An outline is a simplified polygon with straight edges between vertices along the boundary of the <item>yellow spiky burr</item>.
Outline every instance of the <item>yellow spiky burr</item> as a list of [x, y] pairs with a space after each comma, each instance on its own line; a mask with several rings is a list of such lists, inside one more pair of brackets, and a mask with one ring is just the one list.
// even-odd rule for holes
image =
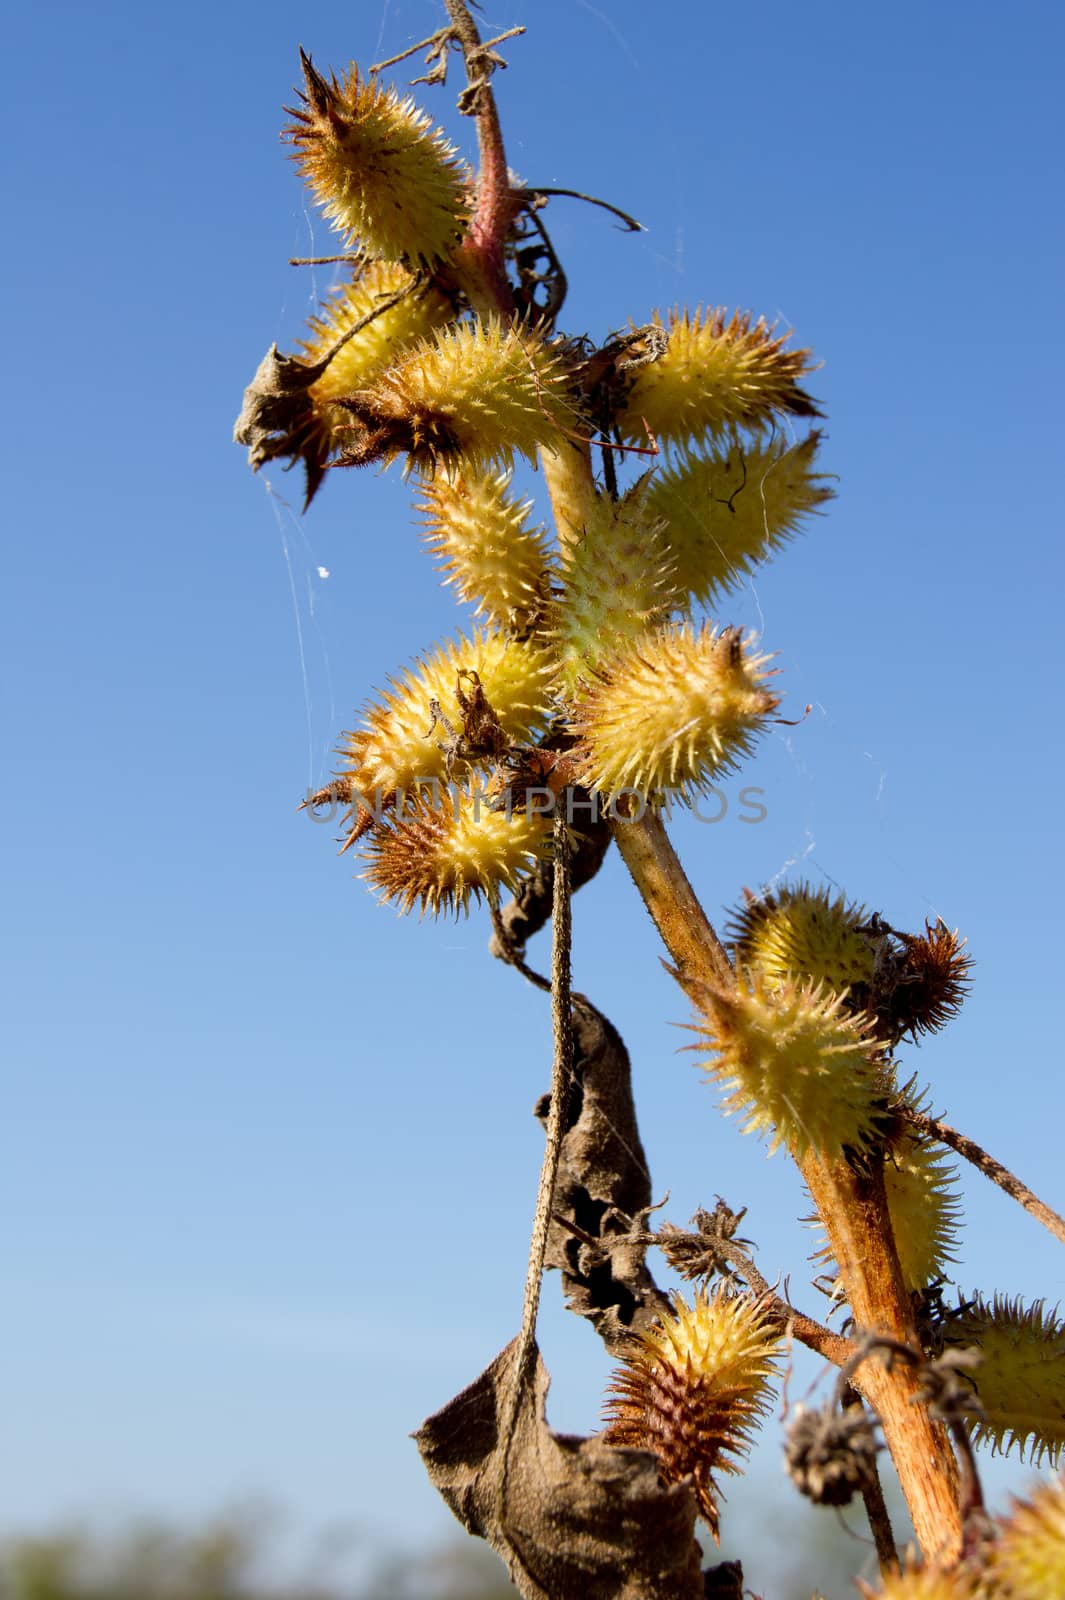
[[346, 771], [367, 798], [415, 786], [420, 779], [445, 780], [454, 764], [447, 751], [448, 737], [443, 724], [429, 733], [434, 700], [455, 731], [462, 729], [463, 713], [458, 694], [461, 674], [475, 673], [506, 737], [518, 745], [535, 739], [549, 713], [553, 664], [549, 654], [534, 642], [512, 638], [498, 631], [481, 629], [445, 641], [390, 681], [389, 686], [364, 708], [361, 727], [346, 737], [341, 749]]
[[257, 462], [286, 456], [304, 461], [309, 505], [331, 461], [346, 442], [352, 424], [337, 400], [372, 381], [397, 355], [451, 320], [455, 311], [446, 296], [429, 284], [418, 285], [404, 265], [375, 261], [325, 303], [318, 314], [309, 319], [309, 336], [299, 345], [299, 359], [272, 354], [266, 359], [282, 374], [291, 374], [294, 380], [279, 405], [267, 403], [268, 436], [260, 437], [253, 459]]
[[247, 389], [234, 437], [250, 447], [250, 461], [255, 469], [275, 459], [302, 460], [306, 475], [306, 510], [339, 450], [348, 443], [353, 423], [338, 401], [371, 381], [404, 350], [446, 324], [455, 314], [450, 300], [430, 282], [419, 282], [405, 266], [381, 261], [369, 263], [309, 319], [309, 336], [300, 344], [298, 356], [284, 355], [272, 345]]
[[437, 470], [484, 470], [510, 466], [516, 454], [533, 461], [537, 447], [556, 439], [574, 419], [564, 352], [527, 331], [491, 319], [462, 323], [438, 332], [410, 350], [372, 384], [340, 401], [349, 419], [349, 441], [341, 459], [351, 466], [387, 462], [400, 455], [430, 476]]
[[702, 1037], [695, 1047], [708, 1078], [723, 1091], [722, 1111], [742, 1117], [741, 1130], [766, 1137], [771, 1152], [783, 1145], [799, 1160], [810, 1150], [832, 1155], [872, 1143], [883, 1125], [885, 1081], [869, 1019], [846, 1011], [843, 998], [816, 984], [769, 980], [754, 971], [742, 974], [730, 992], [708, 991], [696, 1032]]
[[[372, 261], [349, 282], [333, 292], [308, 323], [309, 335], [299, 346], [301, 360], [309, 366], [317, 366], [346, 334], [360, 323], [365, 323], [332, 357], [322, 376], [310, 387], [310, 395], [320, 408], [366, 385], [403, 352], [454, 320], [455, 310], [451, 300], [431, 283], [419, 286], [405, 266], [392, 262]], [[395, 304], [386, 304], [400, 295]]]
[[993, 1596], [998, 1600], [1050, 1600], [1051, 1596], [1065, 1595], [1065, 1479], [1060, 1477], [1034, 1489], [1027, 1499], [1014, 1499], [1010, 1513], [1003, 1521], [999, 1541], [991, 1548], [988, 1564]]
[[501, 628], [520, 632], [532, 625], [546, 604], [551, 558], [546, 529], [530, 524], [531, 501], [517, 501], [510, 493], [510, 474], [460, 470], [452, 479], [441, 475], [425, 485], [420, 508], [425, 518], [425, 538], [459, 598]]
[[932, 1566], [916, 1566], [909, 1563], [901, 1570], [886, 1574], [876, 1589], [859, 1580], [858, 1587], [864, 1600], [989, 1600], [974, 1574], [962, 1568], [947, 1570]]
[[363, 848], [367, 866], [362, 875], [383, 901], [393, 902], [402, 914], [415, 910], [433, 915], [467, 912], [471, 902], [503, 889], [514, 890], [538, 858], [552, 849], [552, 824], [531, 809], [495, 810], [490, 797], [479, 786], [451, 784], [437, 805], [426, 791], [406, 797], [402, 807], [389, 812], [367, 836]]
[[958, 1316], [951, 1316], [943, 1325], [943, 1338], [952, 1347], [976, 1346], [983, 1357], [971, 1375], [980, 1404], [980, 1415], [973, 1421], [976, 1442], [991, 1445], [993, 1453], [1014, 1451], [1038, 1464], [1045, 1459], [1056, 1466], [1065, 1450], [1065, 1322], [1040, 1299], [1027, 1306], [1019, 1299], [996, 1295], [990, 1304], [979, 1297]]
[[[681, 445], [742, 427], [759, 428], [781, 415], [819, 416], [814, 400], [798, 385], [798, 379], [813, 368], [808, 349], [787, 349], [787, 336], [778, 335], [763, 317], [754, 322], [750, 314], [721, 309], [672, 312], [665, 324], [664, 348], [659, 356], [634, 367], [631, 387], [614, 418], [625, 440], [638, 444], [646, 441], [648, 429], [661, 442]], [[662, 317], [655, 313], [654, 326], [663, 327]]]
[[842, 894], [834, 895], [826, 889], [801, 882], [755, 896], [751, 895], [731, 919], [728, 930], [735, 959], [740, 966], [756, 968], [768, 978], [804, 980], [821, 983], [836, 992], [872, 983], [876, 941], [868, 934], [869, 914], [863, 906], [848, 903]]
[[650, 628], [665, 621], [681, 600], [661, 522], [647, 513], [648, 482], [645, 477], [618, 501], [598, 492], [589, 502], [578, 536], [566, 546], [561, 568], [562, 594], [555, 610], [552, 632], [560, 660], [559, 686], [564, 695], [572, 695], [580, 682], [594, 679], [598, 666], [642, 638]]
[[941, 1147], [905, 1131], [892, 1140], [885, 1159], [884, 1176], [887, 1205], [905, 1287], [912, 1292], [920, 1291], [943, 1275], [947, 1267], [957, 1259], [958, 1230], [963, 1208], [957, 1185], [957, 1170]]
[[833, 493], [824, 476], [815, 471], [814, 464], [821, 436], [817, 430], [795, 446], [781, 439], [743, 441], [736, 439], [708, 453], [683, 452], [652, 479], [648, 495], [648, 512], [663, 521], [679, 587], [698, 603], [713, 605], [801, 529], [806, 518], [817, 511]]
[[735, 628], [717, 632], [707, 624], [696, 630], [689, 624], [643, 633], [599, 670], [599, 676], [582, 689], [571, 723], [577, 742], [580, 783], [612, 797], [627, 789], [647, 801], [668, 794], [689, 802], [748, 754], [779, 700], [766, 686], [766, 656], [758, 655]]
[[673, 1296], [673, 1311], [646, 1333], [633, 1338], [610, 1385], [604, 1441], [617, 1446], [649, 1450], [658, 1457], [660, 1475], [666, 1483], [691, 1481], [700, 1512], [718, 1538], [718, 1512], [715, 1474], [735, 1473], [770, 1402], [780, 1340], [754, 1302], [720, 1288], [712, 1297], [700, 1290], [690, 1308], [680, 1294]]
[[294, 158], [322, 210], [347, 243], [386, 260], [430, 265], [448, 256], [459, 245], [469, 213], [468, 176], [453, 147], [410, 98], [401, 99], [394, 90], [362, 77], [353, 63], [344, 79], [324, 78], [301, 49], [304, 84], [301, 109], [289, 108], [294, 120], [285, 133], [294, 146]]

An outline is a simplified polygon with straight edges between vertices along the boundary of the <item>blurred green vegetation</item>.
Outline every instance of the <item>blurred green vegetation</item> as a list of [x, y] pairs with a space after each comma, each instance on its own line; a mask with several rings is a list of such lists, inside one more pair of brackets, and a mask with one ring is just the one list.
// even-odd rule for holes
[[[436, 1547], [380, 1550], [356, 1527], [335, 1529], [313, 1542], [292, 1538], [289, 1520], [275, 1509], [263, 1504], [243, 1506], [191, 1528], [163, 1519], [128, 1520], [110, 1532], [95, 1525], [66, 1525], [35, 1534], [0, 1538], [0, 1600], [515, 1600], [499, 1561], [481, 1542], [460, 1537]], [[765, 1498], [763, 1526], [751, 1527], [745, 1516], [721, 1550], [706, 1549], [705, 1566], [727, 1557], [744, 1557], [748, 1592], [773, 1600], [809, 1600], [812, 1594], [851, 1600], [855, 1573], [873, 1576], [868, 1543], [856, 1538], [838, 1516], [782, 1494]], [[856, 1532], [862, 1528], [861, 1514], [850, 1512], [845, 1523]]]
[[512, 1600], [515, 1594], [494, 1554], [472, 1539], [421, 1554], [361, 1552], [357, 1534], [329, 1537], [316, 1551], [295, 1556], [279, 1550], [283, 1521], [264, 1509], [244, 1509], [218, 1516], [200, 1528], [185, 1529], [157, 1520], [139, 1520], [112, 1534], [74, 1525], [31, 1536], [12, 1536], [0, 1542], [0, 1600]]

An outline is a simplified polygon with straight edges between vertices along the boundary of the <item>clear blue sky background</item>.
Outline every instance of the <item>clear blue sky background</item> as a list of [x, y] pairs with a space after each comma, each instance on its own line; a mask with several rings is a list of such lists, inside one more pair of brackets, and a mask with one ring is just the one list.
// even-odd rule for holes
[[[330, 840], [293, 809], [369, 690], [460, 621], [421, 550], [399, 473], [334, 475], [304, 521], [250, 474], [229, 437], [242, 390], [271, 339], [290, 347], [330, 278], [285, 259], [333, 248], [277, 143], [302, 40], [323, 67], [395, 53], [437, 24], [431, 0], [370, 0], [362, 6], [43, 4], [11, 17], [6, 105], [4, 681], [5, 718], [4, 1503], [7, 1526], [148, 1506], [192, 1514], [248, 1490], [267, 1490], [307, 1518], [355, 1517], [383, 1532], [447, 1530], [406, 1433], [482, 1368], [515, 1331], [540, 1140], [529, 1110], [548, 1079], [544, 1001], [487, 959], [485, 920], [422, 926], [376, 907]], [[498, 85], [512, 164], [528, 182], [585, 188], [637, 212], [648, 232], [624, 237], [600, 211], [556, 200], [547, 219], [572, 281], [564, 326], [596, 336], [678, 302], [747, 306], [791, 325], [825, 362], [813, 385], [830, 415], [826, 464], [841, 480], [831, 511], [738, 598], [729, 619], [761, 627], [800, 727], [777, 730], [743, 778], [767, 790], [768, 821], [678, 830], [691, 874], [713, 914], [787, 867], [839, 885], [904, 928], [938, 913], [967, 933], [977, 963], [974, 995], [957, 1024], [907, 1058], [952, 1117], [1062, 1207], [1060, 896], [1061, 267], [1059, 74], [1065, 30], [1056, 4], [766, 4], [745, 12], [692, 3], [489, 2], [488, 25], [530, 24]], [[576, 978], [628, 1039], [655, 1183], [678, 1222], [719, 1193], [744, 1205], [767, 1277], [790, 1271], [797, 1300], [815, 1311], [796, 1176], [720, 1120], [675, 1027], [687, 1017], [633, 891], [615, 862], [576, 904]], [[1061, 1251], [997, 1191], [970, 1178], [960, 1284], [1055, 1301], [1063, 1288]], [[594, 1428], [605, 1366], [591, 1332], [560, 1313], [552, 1283], [543, 1328], [558, 1426]], [[997, 1492], [1030, 1476], [1012, 1463], [990, 1474]], [[272, 472], [274, 490], [298, 504], [296, 478]], [[468, 143], [441, 90], [429, 104]], [[778, 1484], [773, 1424], [763, 1481]]]

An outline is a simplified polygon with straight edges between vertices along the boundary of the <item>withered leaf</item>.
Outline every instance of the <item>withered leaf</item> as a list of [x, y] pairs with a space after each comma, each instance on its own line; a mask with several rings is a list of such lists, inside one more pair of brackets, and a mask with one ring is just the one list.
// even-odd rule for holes
[[621, 1354], [631, 1333], [645, 1331], [669, 1306], [646, 1267], [646, 1213], [651, 1204], [651, 1182], [639, 1134], [632, 1094], [630, 1061], [624, 1042], [614, 1027], [584, 996], [574, 995], [574, 1079], [554, 1195], [552, 1222], [545, 1264], [561, 1270], [568, 1308], [589, 1319], [612, 1354]]
[[329, 443], [308, 391], [324, 371], [328, 361], [309, 365], [279, 351], [275, 342], [268, 350], [244, 394], [242, 408], [234, 427], [234, 442], [249, 447], [249, 463], [255, 471], [271, 460], [288, 456], [291, 464], [302, 458], [306, 474], [305, 510], [310, 503], [324, 475]]
[[704, 1582], [695, 1534], [695, 1497], [687, 1484], [662, 1485], [653, 1454], [607, 1446], [601, 1439], [554, 1434], [545, 1423], [544, 1406], [550, 1379], [537, 1351], [531, 1379], [525, 1384], [509, 1443], [502, 1435], [514, 1342], [469, 1386], [424, 1424], [414, 1436], [431, 1480], [468, 1531], [485, 1539], [507, 1564], [512, 1580], [526, 1600], [704, 1600]]

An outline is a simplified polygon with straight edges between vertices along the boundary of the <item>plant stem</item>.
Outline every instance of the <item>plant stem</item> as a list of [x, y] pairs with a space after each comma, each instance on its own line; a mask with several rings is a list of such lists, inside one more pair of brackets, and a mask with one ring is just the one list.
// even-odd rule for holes
[[454, 32], [462, 49], [469, 87], [475, 91], [475, 112], [480, 160], [476, 206], [455, 265], [460, 266], [463, 286], [479, 313], [510, 318], [514, 312], [514, 297], [506, 272], [505, 248], [507, 236], [522, 201], [511, 190], [500, 120], [482, 49], [480, 35], [465, 0], [444, 0]]
[[732, 988], [735, 977], [729, 957], [687, 878], [659, 816], [647, 809], [639, 819], [625, 817], [613, 826], [614, 839], [674, 963], [676, 980], [692, 999], [707, 985], [716, 990]]
[[[883, 1171], [874, 1159], [868, 1172], [859, 1174], [842, 1155], [830, 1156], [811, 1150], [798, 1164], [823, 1223], [857, 1329], [890, 1336], [915, 1351], [921, 1350], [910, 1299], [903, 1281], [887, 1209]], [[930, 1560], [954, 1560], [962, 1548], [957, 1465], [944, 1427], [931, 1423], [926, 1406], [914, 1400], [918, 1379], [909, 1364], [897, 1363], [891, 1370], [869, 1361], [851, 1381], [877, 1411], [923, 1554]]]
[[567, 440], [560, 442], [557, 448], [541, 447], [539, 455], [551, 501], [561, 551], [565, 554], [580, 537], [587, 522], [596, 492], [589, 444], [580, 445]]
[[[911, 1304], [905, 1288], [888, 1215], [882, 1167], [873, 1161], [868, 1172], [860, 1175], [843, 1157], [810, 1152], [798, 1163], [822, 1220], [857, 1329], [883, 1333], [920, 1350]], [[913, 1402], [917, 1383], [908, 1365], [898, 1364], [891, 1371], [870, 1362], [855, 1383], [879, 1415], [922, 1550], [928, 1560], [955, 1560], [962, 1546], [957, 1467], [945, 1429], [931, 1422], [925, 1405]], [[619, 820], [613, 831], [618, 847], [672, 959], [679, 984], [705, 1010], [714, 992], [731, 987], [735, 980], [728, 956], [694, 893], [659, 817], [647, 812], [641, 819]]]
[[899, 1110], [902, 1117], [921, 1133], [946, 1145], [967, 1160], [1012, 1198], [1016, 1200], [1060, 1241], [1065, 1243], [1065, 1219], [1042, 1201], [1013, 1173], [978, 1144], [940, 1119], [901, 1103]]
[[775, 1292], [754, 1265], [752, 1259], [748, 1258], [736, 1269], [751, 1291], [764, 1305], [768, 1316], [774, 1320], [784, 1332], [837, 1367], [841, 1367], [856, 1354], [857, 1346], [854, 1340], [832, 1331], [792, 1306]]
[[899, 1568], [898, 1550], [878, 1469], [874, 1462], [870, 1481], [864, 1484], [861, 1491], [864, 1506], [872, 1534], [882, 1577], [887, 1577]]

